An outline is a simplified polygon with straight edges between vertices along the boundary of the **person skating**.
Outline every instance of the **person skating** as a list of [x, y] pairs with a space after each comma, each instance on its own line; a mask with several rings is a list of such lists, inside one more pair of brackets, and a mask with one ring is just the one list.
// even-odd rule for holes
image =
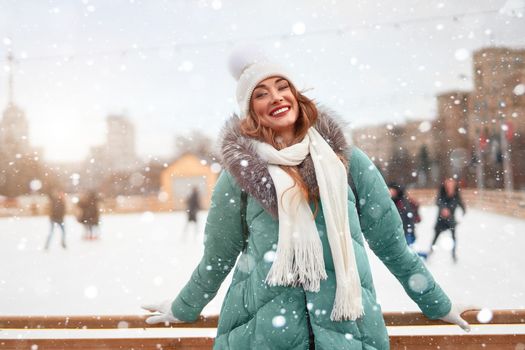
[[[287, 70], [262, 58], [246, 59], [237, 57], [231, 61], [236, 61], [237, 95], [241, 118], [234, 117], [227, 123], [222, 133], [221, 154], [224, 168], [214, 189], [205, 231], [205, 252], [189, 281], [174, 300], [142, 307], [158, 313], [146, 319], [148, 323], [195, 322], [202, 310], [216, 294], [221, 284], [235, 265], [235, 271], [221, 310], [213, 349], [389, 349], [389, 340], [380, 306], [377, 302], [363, 239], [397, 278], [427, 317], [457, 324], [466, 330], [470, 326], [459, 316], [464, 309], [454, 306], [415, 253], [407, 246], [400, 217], [378, 170], [362, 151], [347, 144], [343, 135], [343, 126], [335, 114], [317, 105], [297, 90]], [[361, 224], [357, 214], [355, 198], [347, 182], [347, 172], [351, 173], [359, 198]], [[420, 288], [411, 287], [410, 278], [416, 274], [426, 282]]]
[[99, 225], [100, 218], [99, 205], [100, 199], [95, 191], [91, 190], [86, 193], [79, 201], [77, 205], [81, 211], [79, 217], [79, 221], [84, 227], [84, 239], [92, 240], [99, 238], [100, 234]]
[[190, 194], [186, 199], [186, 210], [188, 215], [187, 217], [187, 221], [184, 228], [184, 234], [186, 234], [189, 227], [192, 226], [194, 227], [194, 233], [196, 236], [198, 229], [198, 224], [197, 215], [200, 208], [200, 199], [199, 192], [197, 187], [193, 187]]
[[[402, 220], [404, 233], [408, 246], [414, 249], [414, 244], [416, 240], [416, 224], [422, 221], [419, 212], [419, 203], [407, 194], [404, 186], [392, 182], [388, 184], [388, 186], [392, 200], [396, 207]], [[427, 257], [427, 253], [418, 251], [417, 254], [425, 260]]]
[[416, 224], [420, 222], [421, 220], [418, 209], [419, 205], [413, 198], [409, 197], [405, 190], [404, 186], [402, 186], [396, 183], [389, 183], [388, 187], [393, 201], [400, 215], [403, 225], [406, 240], [408, 245], [411, 246], [416, 242]]
[[434, 229], [434, 235], [429, 252], [429, 256], [433, 251], [434, 247], [441, 233], [447, 230], [450, 230], [453, 242], [452, 251], [452, 257], [455, 262], [457, 262], [457, 255], [456, 248], [457, 244], [456, 235], [456, 227], [457, 223], [455, 218], [455, 214], [457, 207], [461, 207], [464, 216], [466, 212], [466, 207], [462, 199], [456, 179], [451, 178], [447, 178], [440, 187], [436, 201], [436, 204], [438, 208], [438, 214], [436, 223]]
[[62, 248], [66, 249], [66, 233], [64, 220], [66, 209], [65, 199], [65, 195], [63, 191], [58, 189], [55, 189], [50, 192], [48, 196], [49, 200], [49, 207], [50, 229], [46, 241], [45, 245], [45, 249], [48, 250], [56, 227], [58, 227], [61, 231], [61, 244]]

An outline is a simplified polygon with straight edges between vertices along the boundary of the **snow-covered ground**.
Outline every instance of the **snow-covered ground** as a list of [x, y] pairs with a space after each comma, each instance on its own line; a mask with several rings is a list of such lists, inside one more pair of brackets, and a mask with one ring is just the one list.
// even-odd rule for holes
[[[94, 314], [143, 314], [140, 304], [173, 298], [189, 278], [202, 253], [202, 234], [206, 213], [202, 212], [199, 217], [201, 224], [198, 236], [191, 231], [184, 234], [185, 213], [151, 213], [103, 216], [101, 239], [93, 241], [82, 240], [82, 227], [71, 216], [66, 219], [67, 239], [67, 250], [62, 249], [57, 231], [48, 252], [43, 249], [49, 226], [47, 217], [0, 218], [0, 315], [71, 315]], [[525, 308], [525, 281], [522, 270], [525, 263], [525, 220], [469, 209], [466, 216], [461, 218], [457, 231], [459, 260], [454, 264], [450, 252], [450, 234], [444, 233], [440, 238], [436, 251], [426, 263], [444, 289], [455, 302], [475, 305], [492, 309]], [[376, 257], [369, 253], [379, 300], [384, 311], [418, 310], [416, 305], [408, 298], [401, 287]], [[436, 207], [421, 207], [423, 221], [417, 228], [418, 240], [416, 250], [427, 250], [431, 240], [436, 213]], [[204, 314], [218, 314], [223, 296], [229, 283], [228, 277], [218, 295], [204, 310]]]

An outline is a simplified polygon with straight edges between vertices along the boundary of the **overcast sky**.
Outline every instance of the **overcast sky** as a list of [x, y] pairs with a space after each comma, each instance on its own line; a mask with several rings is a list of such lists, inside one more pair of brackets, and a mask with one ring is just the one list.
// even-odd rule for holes
[[226, 118], [237, 109], [235, 98], [235, 83], [226, 66], [228, 54], [234, 45], [244, 42], [256, 42], [279, 62], [291, 68], [298, 78], [299, 88], [311, 88], [308, 95], [333, 109], [355, 126], [435, 117], [435, 95], [453, 89], [471, 89], [471, 53], [489, 44], [525, 49], [525, 0], [489, 0], [433, 1], [426, 0], [370, 1], [271, 0], [261, 1], [233, 0], [194, 1], [126, 0], [59, 0], [55, 1], [0, 0], [0, 110], [7, 104], [7, 85], [6, 52], [12, 49], [17, 59], [15, 70], [15, 102], [24, 109], [30, 122], [30, 137], [32, 144], [43, 147], [46, 160], [79, 160], [86, 156], [90, 146], [101, 144], [105, 136], [105, 119], [108, 114], [123, 113], [131, 118], [136, 128], [139, 155], [172, 155], [175, 135], [197, 128], [215, 137]]

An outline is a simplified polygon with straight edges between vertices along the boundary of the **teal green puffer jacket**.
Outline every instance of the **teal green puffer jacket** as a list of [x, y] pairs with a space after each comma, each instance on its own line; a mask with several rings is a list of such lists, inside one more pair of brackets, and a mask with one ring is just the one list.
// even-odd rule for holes
[[[197, 319], [201, 311], [214, 296], [231, 269], [235, 266], [233, 278], [222, 306], [214, 349], [246, 350], [251, 349], [309, 349], [309, 329], [313, 331], [315, 350], [369, 349], [389, 349], [389, 341], [380, 306], [377, 302], [364, 240], [402, 285], [410, 298], [414, 300], [425, 315], [432, 319], [440, 318], [451, 310], [450, 300], [435, 281], [418, 256], [407, 246], [400, 217], [378, 170], [365, 154], [357, 148], [347, 146], [341, 137], [341, 129], [335, 120], [322, 112], [316, 127], [337, 153], [346, 154], [350, 174], [358, 194], [361, 219], [356, 209], [356, 198], [348, 186], [348, 213], [354, 249], [361, 281], [364, 316], [354, 321], [332, 322], [330, 316], [335, 295], [336, 279], [321, 204], [315, 220], [323, 246], [325, 263], [328, 278], [321, 283], [320, 292], [305, 292], [301, 287], [270, 287], [264, 282], [277, 246], [278, 230], [273, 184], [264, 169], [265, 164], [260, 162], [250, 146], [250, 141], [238, 133], [235, 122], [227, 130], [222, 149], [226, 171], [222, 172], [215, 187], [205, 229], [205, 253], [189, 281], [172, 304], [172, 313], [180, 320], [191, 322]], [[240, 202], [241, 186], [248, 194], [246, 220], [249, 230], [247, 248], [241, 255], [243, 240]], [[311, 178], [312, 167], [311, 158], [300, 170], [306, 183], [315, 188], [315, 179]]]

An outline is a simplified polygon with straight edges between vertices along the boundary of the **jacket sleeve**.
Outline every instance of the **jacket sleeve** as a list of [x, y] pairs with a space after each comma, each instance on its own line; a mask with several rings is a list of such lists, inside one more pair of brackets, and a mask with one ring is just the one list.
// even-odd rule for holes
[[243, 245], [240, 210], [240, 188], [233, 185], [233, 180], [228, 172], [223, 172], [219, 177], [213, 192], [210, 208], [208, 213], [205, 231], [204, 254], [190, 279], [172, 303], [172, 311], [174, 316], [180, 320], [190, 322], [197, 320], [202, 310], [215, 296], [220, 286], [234, 265]]
[[402, 222], [394, 203], [390, 198], [388, 189], [379, 171], [367, 156], [355, 146], [351, 151], [350, 164], [350, 172], [355, 183], [359, 199], [361, 218], [361, 225], [364, 236], [369, 246], [401, 284], [409, 296], [429, 319], [436, 319], [444, 316], [451, 310], [451, 302], [416, 253], [407, 246], [404, 235]]

